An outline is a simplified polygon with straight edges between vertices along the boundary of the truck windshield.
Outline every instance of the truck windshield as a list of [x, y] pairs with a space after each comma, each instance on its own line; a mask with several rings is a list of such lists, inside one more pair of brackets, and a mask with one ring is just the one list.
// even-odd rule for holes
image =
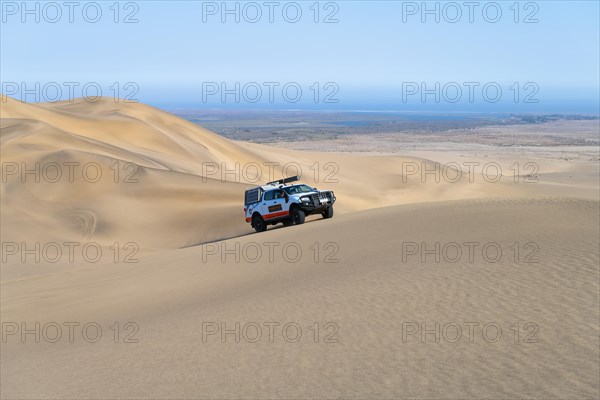
[[294, 194], [311, 192], [315, 191], [315, 190], [307, 185], [302, 184], [300, 185], [291, 186], [287, 187], [283, 187], [283, 191], [284, 190], [290, 195], [294, 195]]

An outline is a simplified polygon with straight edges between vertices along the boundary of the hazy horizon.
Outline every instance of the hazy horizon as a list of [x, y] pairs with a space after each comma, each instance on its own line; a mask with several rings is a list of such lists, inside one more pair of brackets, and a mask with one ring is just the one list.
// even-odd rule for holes
[[598, 25], [599, 3], [594, 1], [510, 2], [272, 2], [180, 2], [142, 1], [121, 3], [79, 3], [71, 9], [61, 3], [3, 2], [0, 44], [1, 92], [20, 100], [39, 101], [101, 95], [129, 99], [164, 108], [185, 107], [292, 109], [341, 109], [502, 112], [597, 112], [600, 107], [600, 29]]

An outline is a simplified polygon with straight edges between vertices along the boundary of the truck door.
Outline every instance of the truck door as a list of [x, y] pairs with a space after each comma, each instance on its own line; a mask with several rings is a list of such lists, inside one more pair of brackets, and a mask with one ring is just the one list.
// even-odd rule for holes
[[289, 215], [289, 208], [284, 194], [281, 189], [276, 189], [265, 193], [264, 200], [262, 204], [262, 208], [264, 213], [262, 213], [264, 220], [278, 218]]

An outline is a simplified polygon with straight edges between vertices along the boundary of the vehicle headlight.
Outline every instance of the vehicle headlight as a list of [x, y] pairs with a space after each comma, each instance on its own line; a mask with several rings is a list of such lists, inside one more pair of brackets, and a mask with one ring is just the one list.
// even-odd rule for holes
[[311, 201], [310, 200], [308, 197], [301, 197], [301, 199], [300, 199], [303, 203], [307, 203]]

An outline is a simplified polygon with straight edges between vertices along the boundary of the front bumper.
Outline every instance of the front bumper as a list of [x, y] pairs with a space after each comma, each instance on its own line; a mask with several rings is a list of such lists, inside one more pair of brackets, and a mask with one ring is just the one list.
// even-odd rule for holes
[[320, 212], [325, 210], [334, 204], [336, 200], [335, 194], [331, 191], [324, 191], [322, 192], [316, 193], [309, 195], [307, 201], [301, 200], [301, 204], [302, 208], [306, 211], [313, 212]]

